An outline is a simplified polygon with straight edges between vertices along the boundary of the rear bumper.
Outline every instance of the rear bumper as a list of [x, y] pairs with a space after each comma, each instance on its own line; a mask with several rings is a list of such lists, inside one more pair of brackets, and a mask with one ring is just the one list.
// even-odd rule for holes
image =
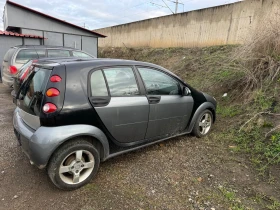
[[3, 84], [9, 87], [12, 87], [14, 82], [12, 76], [10, 76], [3, 72], [2, 79]]
[[[46, 167], [50, 154], [49, 148], [46, 148], [45, 145], [40, 142], [39, 143], [37, 138], [34, 138], [39, 129], [35, 131], [26, 124], [24, 122], [20, 116], [19, 113], [19, 108], [17, 107], [14, 112], [13, 120], [14, 130], [16, 136], [20, 145], [21, 145], [23, 151], [27, 156], [37, 167], [41, 169]], [[40, 137], [44, 138], [43, 136]]]
[[101, 159], [104, 160], [109, 156], [109, 144], [108, 140], [106, 136], [99, 128], [89, 125], [78, 124], [76, 125], [69, 125], [65, 126], [49, 127], [40, 126], [35, 130], [29, 127], [24, 121], [19, 114], [20, 110], [17, 106], [14, 112], [13, 121], [15, 133], [21, 146], [23, 151], [28, 157], [37, 167], [41, 169], [46, 167], [51, 156], [58, 147], [66, 141], [70, 139], [76, 138], [78, 136], [91, 136], [97, 140], [102, 144], [102, 155]]

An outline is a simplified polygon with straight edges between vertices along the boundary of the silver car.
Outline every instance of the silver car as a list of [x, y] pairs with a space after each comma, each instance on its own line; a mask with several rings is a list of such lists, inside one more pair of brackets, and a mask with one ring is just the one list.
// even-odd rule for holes
[[20, 46], [16, 46], [9, 49], [5, 55], [3, 61], [1, 70], [1, 74], [3, 84], [8, 85], [6, 86], [12, 87], [13, 83], [13, 77], [24, 64], [30, 60], [32, 60], [47, 57], [53, 58], [58, 57], [69, 57], [92, 58], [96, 58], [89, 54], [79, 50], [72, 48], [58, 47], [54, 46], [34, 45], [22, 45]]

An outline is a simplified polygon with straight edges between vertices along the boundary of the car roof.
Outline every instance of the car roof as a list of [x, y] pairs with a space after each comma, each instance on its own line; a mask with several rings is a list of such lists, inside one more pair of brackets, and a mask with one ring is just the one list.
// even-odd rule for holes
[[18, 48], [33, 49], [47, 49], [45, 48], [53, 49], [51, 48], [56, 49], [68, 49], [80, 51], [80, 50], [74, 48], [68, 47], [59, 46], [43, 45], [16, 45], [18, 46], [14, 46], [14, 48]]
[[179, 77], [170, 71], [162, 67], [155, 64], [144, 62], [132, 60], [115, 59], [103, 58], [91, 58], [87, 59], [83, 58], [72, 58], [68, 59], [62, 58], [58, 58], [56, 59], [48, 59], [44, 61], [36, 63], [33, 65], [35, 66], [43, 68], [51, 69], [56, 66], [64, 65], [68, 66], [75, 65], [81, 65], [83, 69], [84, 68], [89, 67], [97, 68], [101, 67], [120, 66], [144, 66], [159, 69], [177, 78], [183, 82], [183, 80]]
[[47, 64], [45, 65], [51, 64], [49, 65], [53, 64], [57, 65], [68, 62], [72, 61], [75, 62], [73, 61], [78, 61], [82, 60], [85, 61], [95, 59], [97, 59], [93, 57], [91, 58], [75, 57], [51, 57], [53, 58], [48, 57], [44, 57], [44, 58], [35, 59], [38, 61], [35, 63], [42, 64]]
[[87, 64], [90, 66], [115, 66], [120, 65], [118, 66], [127, 65], [144, 65], [155, 66], [159, 67], [157, 65], [149, 63], [139, 61], [131, 60], [116, 59], [104, 58], [93, 58], [95, 59], [88, 58], [90, 59], [84, 58], [75, 58], [71, 57], [73, 58], [61, 58], [43, 59], [40, 63], [41, 66], [51, 66], [66, 65], [83, 64]]

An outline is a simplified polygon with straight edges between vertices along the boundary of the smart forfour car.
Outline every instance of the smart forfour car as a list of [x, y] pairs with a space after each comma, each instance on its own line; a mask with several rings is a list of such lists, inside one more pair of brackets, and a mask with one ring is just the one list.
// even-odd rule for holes
[[74, 59], [72, 60], [58, 60], [50, 62], [37, 63], [22, 86], [17, 96], [17, 107], [14, 112], [13, 122], [16, 136], [24, 152], [33, 164], [41, 169], [46, 168], [51, 181], [59, 188], [65, 190], [71, 190], [76, 189], [88, 183], [97, 173], [100, 162], [121, 154], [127, 152], [185, 134], [192, 133], [198, 137], [202, 137], [208, 134], [215, 120], [216, 100], [208, 94], [197, 91], [168, 70], [153, 64], [135, 61], [107, 59], [96, 59], [90, 60]]

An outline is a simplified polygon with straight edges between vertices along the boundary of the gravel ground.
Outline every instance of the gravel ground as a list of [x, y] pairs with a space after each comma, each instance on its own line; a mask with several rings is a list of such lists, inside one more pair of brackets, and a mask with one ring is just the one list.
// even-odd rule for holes
[[[273, 182], [266, 182], [260, 179], [256, 171], [250, 164], [245, 157], [231, 153], [226, 144], [217, 144], [215, 140], [219, 126], [223, 126], [223, 122], [218, 121], [213, 130], [213, 134], [206, 138], [200, 139], [189, 136], [174, 139], [130, 153], [117, 157], [101, 164], [97, 177], [88, 185], [76, 191], [66, 192], [56, 189], [49, 180], [45, 170], [40, 170], [31, 165], [17, 144], [16, 139], [13, 133], [12, 116], [15, 107], [12, 103], [12, 99], [10, 95], [11, 90], [0, 84], [0, 209], [82, 209], [86, 210], [93, 209], [196, 209], [234, 209], [233, 206], [248, 206], [254, 209], [264, 209], [267, 201], [257, 200], [259, 194], [267, 198], [274, 197], [279, 199], [279, 175], [280, 169], [276, 167], [270, 172], [270, 177], [276, 177]], [[228, 192], [232, 192], [229, 197]]]

